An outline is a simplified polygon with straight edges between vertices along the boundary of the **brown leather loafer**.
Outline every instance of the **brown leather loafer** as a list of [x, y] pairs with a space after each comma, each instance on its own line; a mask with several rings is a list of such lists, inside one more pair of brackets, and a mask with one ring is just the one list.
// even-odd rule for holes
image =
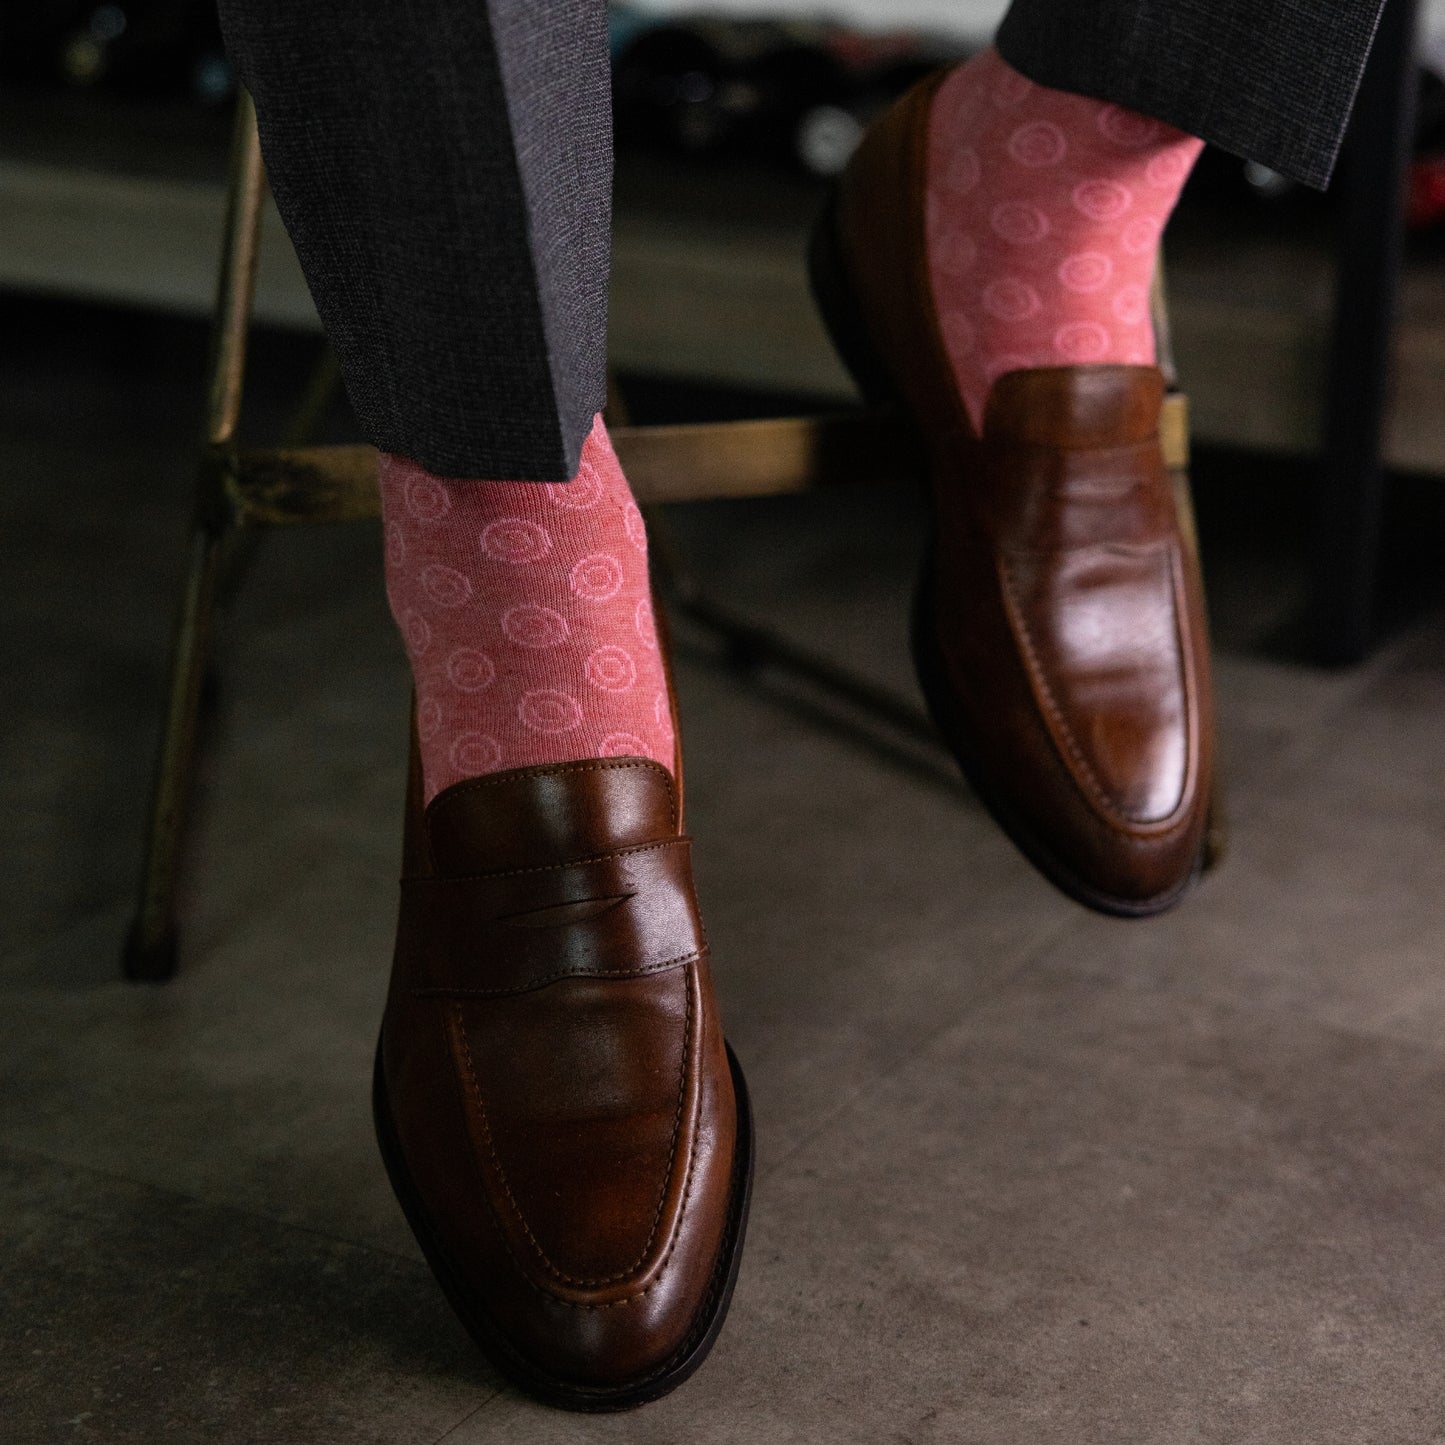
[[743, 1077], [720, 1029], [673, 777], [654, 762], [626, 757], [520, 769], [455, 784], [423, 808], [419, 767], [413, 746], [399, 932], [374, 1081], [375, 1125], [392, 1184], [428, 1261], [461, 1320], [500, 1370], [521, 1388], [551, 1404], [581, 1410], [622, 1410], [666, 1394], [700, 1365], [721, 1327], [736, 1276], [748, 1206], [752, 1159], [750, 1114]]
[[916, 664], [933, 717], [977, 793], [1023, 852], [1064, 892], [1101, 912], [1146, 916], [1173, 905], [1198, 874], [1205, 844], [1212, 770], [1212, 704], [1206, 623], [1197, 558], [1183, 536], [1158, 434], [1165, 382], [1154, 367], [1099, 365], [1018, 371], [999, 378], [988, 400], [982, 437], [976, 436], [956, 387], [933, 306], [926, 256], [925, 183], [929, 107], [941, 76], [916, 87], [868, 131], [815, 235], [812, 260], [815, 293], [838, 348], [867, 396], [899, 403], [921, 436], [934, 518], [933, 540], [917, 598], [913, 640]]

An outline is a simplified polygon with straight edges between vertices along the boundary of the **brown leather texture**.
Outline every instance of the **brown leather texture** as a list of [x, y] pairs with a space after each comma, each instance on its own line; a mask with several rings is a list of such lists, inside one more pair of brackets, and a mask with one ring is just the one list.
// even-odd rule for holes
[[934, 716], [984, 800], [1036, 865], [1074, 897], [1110, 913], [1145, 915], [1171, 904], [1194, 880], [1203, 850], [1211, 787], [1213, 722], [1207, 629], [1197, 555], [1185, 537], [1159, 442], [1164, 380], [1155, 367], [1104, 365], [1032, 369], [1003, 375], [989, 394], [982, 437], [976, 435], [957, 390], [933, 305], [924, 224], [926, 145], [935, 78], [918, 86], [872, 128], [841, 182], [833, 224], [838, 288], [853, 311], [849, 348], [903, 405], [922, 433], [934, 522], [931, 558], [920, 587], [914, 648]]
[[414, 749], [397, 947], [383, 1027], [379, 1079], [399, 1194], [454, 1304], [503, 1368], [532, 1388], [606, 1406], [610, 1392], [639, 1392], [677, 1368], [715, 1312], [736, 1230], [738, 1105], [720, 1026], [673, 777], [645, 759], [605, 759], [510, 771], [455, 784], [423, 807]]

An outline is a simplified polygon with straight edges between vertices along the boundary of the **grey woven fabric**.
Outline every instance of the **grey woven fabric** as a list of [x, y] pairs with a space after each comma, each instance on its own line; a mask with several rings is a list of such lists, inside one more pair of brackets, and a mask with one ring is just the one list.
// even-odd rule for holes
[[1165, 121], [1226, 150], [1260, 162], [1310, 185], [1323, 186], [1330, 176], [1385, 0], [1014, 0], [998, 32], [997, 47], [1009, 64], [1040, 84], [1108, 100]]
[[[228, 48], [256, 100], [271, 184], [368, 439], [443, 476], [556, 481], [574, 475], [587, 429], [604, 400], [612, 160], [606, 0], [219, 0]], [[1005, 59], [1036, 81], [1135, 108], [1314, 185], [1329, 176], [1384, 0], [1014, 0], [997, 39]]]
[[582, 442], [605, 397], [605, 349], [610, 241], [611, 127], [606, 8], [597, 0], [220, 0], [228, 49], [255, 98], [271, 184], [326, 330], [342, 364], [351, 400], [368, 439], [443, 476], [554, 481], [575, 475]]

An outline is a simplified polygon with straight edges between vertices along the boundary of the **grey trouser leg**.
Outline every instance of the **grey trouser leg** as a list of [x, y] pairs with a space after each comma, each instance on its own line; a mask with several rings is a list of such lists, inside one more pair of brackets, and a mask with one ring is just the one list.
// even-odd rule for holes
[[997, 35], [997, 49], [1009, 64], [1039, 84], [1101, 98], [1141, 112], [1314, 186], [1324, 186], [1331, 173], [1384, 0], [1014, 0]]
[[610, 80], [605, 0], [220, 0], [227, 47], [256, 102], [271, 185], [368, 439], [443, 476], [555, 481], [574, 476], [587, 430], [604, 401], [611, 178]]

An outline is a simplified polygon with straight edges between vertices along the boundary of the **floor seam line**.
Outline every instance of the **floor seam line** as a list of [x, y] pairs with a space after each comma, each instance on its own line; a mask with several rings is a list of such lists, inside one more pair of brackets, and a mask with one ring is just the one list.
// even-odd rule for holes
[[486, 1398], [465, 1414], [433, 1441], [430, 1445], [441, 1445], [496, 1400], [504, 1394], [504, 1390], [499, 1387], [494, 1389]]

